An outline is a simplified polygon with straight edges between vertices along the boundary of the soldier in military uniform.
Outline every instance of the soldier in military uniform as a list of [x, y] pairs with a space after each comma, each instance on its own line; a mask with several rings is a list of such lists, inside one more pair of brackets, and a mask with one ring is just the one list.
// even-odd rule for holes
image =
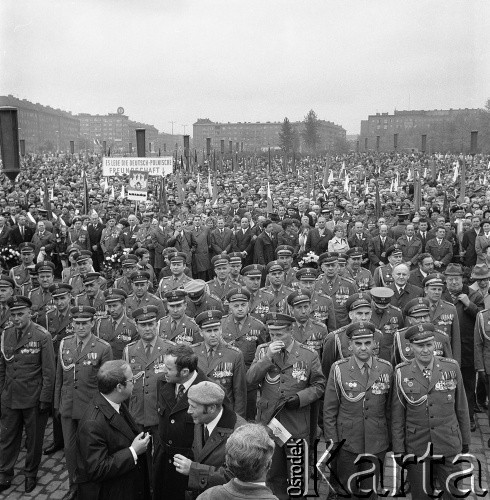
[[216, 276], [210, 281], [206, 282], [209, 292], [222, 300], [225, 307], [225, 312], [227, 312], [226, 296], [228, 291], [236, 286], [230, 279], [230, 261], [229, 256], [225, 254], [226, 255], [217, 255], [212, 258], [211, 261]]
[[196, 322], [199, 326], [201, 335], [205, 340], [192, 346], [193, 351], [198, 357], [198, 367], [209, 379], [222, 386], [233, 410], [245, 419], [246, 413], [247, 384], [245, 376], [245, 367], [243, 354], [238, 348], [230, 345], [223, 341], [221, 325], [222, 312], [217, 310], [208, 310], [199, 314], [196, 318]]
[[315, 319], [323, 322], [327, 327], [329, 332], [337, 329], [336, 323], [334, 306], [331, 298], [320, 290], [315, 290], [315, 285], [318, 273], [315, 269], [309, 268], [302, 268], [296, 272], [297, 285], [299, 290], [310, 293], [311, 295], [310, 305], [312, 314]]
[[20, 451], [23, 431], [26, 433], [26, 454], [24, 470], [26, 494], [33, 491], [37, 483], [37, 472], [41, 460], [43, 439], [49, 411], [51, 407], [55, 377], [55, 369], [54, 354], [51, 337], [46, 330], [31, 320], [31, 301], [25, 296], [9, 297], [8, 303], [12, 324], [1, 333], [0, 345], [0, 492], [9, 488], [14, 475], [14, 468]]
[[[414, 325], [431, 322], [429, 313], [430, 307], [430, 301], [426, 298], [418, 297], [407, 303], [403, 311], [406, 326], [395, 333], [395, 340], [393, 346], [393, 365], [395, 366], [400, 363], [413, 359], [413, 352], [411, 351], [410, 344], [405, 338], [405, 334], [408, 328]], [[435, 328], [433, 335], [434, 355], [439, 356], [443, 356], [449, 358], [453, 358], [452, 354], [451, 343], [448, 335], [443, 331]]]
[[32, 303], [31, 309], [33, 314], [32, 319], [36, 322], [43, 321], [46, 314], [48, 312], [55, 309], [49, 288], [54, 282], [54, 271], [55, 267], [53, 263], [47, 261], [36, 264], [36, 269], [38, 273], [40, 286], [31, 290], [28, 296]]
[[[352, 350], [346, 332], [348, 325], [346, 325], [333, 332], [329, 332], [324, 343], [322, 357], [322, 367], [324, 375], [328, 378], [332, 364], [336, 361], [352, 356]], [[349, 297], [346, 302], [346, 306], [350, 322], [370, 322], [372, 315], [371, 295], [367, 292], [359, 292]], [[382, 338], [382, 334], [377, 328], [374, 333], [374, 353], [377, 357], [379, 350], [379, 346]]]
[[397, 331], [404, 327], [404, 322], [402, 312], [399, 308], [389, 303], [395, 292], [391, 289], [386, 287], [375, 287], [370, 290], [370, 294], [372, 299], [372, 310], [371, 321], [382, 334], [379, 350], [378, 357], [390, 362], [392, 361], [394, 340]]
[[441, 298], [445, 281], [444, 275], [437, 273], [433, 273], [424, 278], [423, 283], [425, 296], [429, 299], [430, 304], [429, 308], [430, 320], [438, 330], [442, 331], [448, 335], [450, 339], [453, 357], [459, 364], [461, 361], [461, 343], [459, 323], [456, 307], [451, 303], [446, 301]]
[[13, 324], [10, 320], [10, 310], [8, 306], [8, 300], [14, 295], [15, 285], [15, 281], [10, 277], [4, 275], [0, 275], [0, 332]]
[[[487, 385], [490, 381], [490, 309], [485, 309], [479, 312], [476, 319], [474, 337], [475, 346], [474, 351], [474, 358], [475, 368], [477, 372], [483, 374], [487, 380]], [[488, 412], [488, 420], [490, 425], [490, 406]], [[490, 447], [490, 438], [487, 443], [488, 447]]]
[[323, 277], [318, 278], [316, 284], [315, 289], [322, 292], [331, 298], [334, 304], [335, 315], [337, 328], [345, 326], [349, 323], [348, 313], [345, 305], [348, 297], [354, 294], [358, 291], [358, 287], [353, 280], [340, 276], [340, 272], [338, 255], [335, 251], [330, 253], [324, 253], [319, 257], [318, 264], [324, 273]]
[[158, 319], [161, 319], [165, 314], [165, 308], [162, 299], [148, 292], [150, 275], [147, 271], [136, 271], [131, 274], [130, 278], [132, 285], [132, 293], [128, 297], [126, 301], [126, 312], [129, 317], [133, 311], [145, 305], [155, 305], [158, 309]]
[[76, 262], [77, 257], [80, 249], [75, 246], [71, 246], [67, 248], [67, 256], [70, 263], [70, 266], [63, 269], [61, 278], [63, 283], [69, 283], [70, 278], [74, 277], [74, 276], [79, 274], [78, 266]]
[[[51, 335], [54, 351], [55, 363], [57, 367], [59, 346], [62, 339], [73, 334], [72, 319], [70, 310], [71, 300], [71, 286], [64, 283], [55, 283], [50, 286], [49, 291], [51, 295], [55, 309], [48, 311], [39, 323], [46, 328]], [[53, 411], [53, 443], [44, 449], [44, 454], [49, 455], [64, 448], [63, 435], [59, 413]]]
[[132, 396], [129, 405], [129, 410], [134, 419], [146, 432], [155, 433], [158, 425], [157, 400], [157, 380], [164, 380], [164, 356], [170, 347], [176, 344], [158, 336], [158, 307], [151, 305], [145, 305], [133, 311], [133, 316], [139, 336], [138, 340], [127, 345], [124, 349], [122, 358], [131, 366], [135, 380]]
[[111, 347], [114, 359], [121, 359], [125, 347], [130, 343], [136, 340], [138, 336], [136, 326], [132, 318], [129, 317], [126, 311], [125, 304], [127, 297], [125, 290], [110, 288], [104, 291], [104, 298], [107, 310], [107, 316], [101, 318], [96, 324], [95, 330], [97, 336], [107, 342]]
[[293, 292], [293, 289], [288, 287], [284, 284], [285, 276], [285, 272], [282, 262], [281, 264], [278, 260], [269, 262], [266, 266], [267, 278], [270, 284], [262, 289], [269, 293], [274, 297], [270, 305], [270, 311], [285, 313], [287, 313], [288, 307], [287, 297]]
[[133, 292], [132, 283], [130, 277], [133, 273], [138, 270], [138, 259], [136, 255], [130, 254], [125, 256], [122, 260], [122, 265], [123, 275], [119, 278], [114, 281], [114, 288], [121, 289], [125, 291], [128, 296]]
[[19, 288], [24, 284], [29, 282], [30, 280], [29, 268], [34, 268], [35, 247], [32, 243], [24, 242], [19, 245], [18, 249], [21, 255], [21, 265], [15, 266], [10, 270], [9, 275], [14, 281], [17, 288]]
[[376, 268], [373, 278], [374, 282], [374, 286], [379, 287], [388, 287], [394, 283], [393, 272], [394, 267], [401, 263], [403, 259], [403, 255], [401, 249], [397, 243], [386, 250], [386, 257], [388, 261], [388, 264]]
[[186, 291], [179, 289], [166, 292], [164, 296], [167, 305], [168, 315], [163, 318], [159, 321], [158, 333], [161, 338], [174, 342], [176, 344], [183, 344], [192, 345], [202, 340], [198, 326], [193, 319], [188, 316], [185, 312], [187, 307], [186, 298]]
[[195, 319], [200, 313], [209, 310], [220, 310], [223, 314], [224, 310], [222, 302], [218, 297], [210, 293], [206, 289], [206, 281], [196, 279], [187, 282], [183, 288], [187, 295], [186, 302], [187, 302], [186, 309], [186, 314], [190, 317]]
[[79, 306], [83, 305], [93, 307], [96, 311], [96, 320], [107, 316], [104, 292], [100, 288], [100, 274], [96, 272], [90, 272], [85, 274], [82, 280], [85, 290], [74, 298], [74, 305]]
[[[258, 410], [257, 421], [265, 425], [269, 424], [274, 417], [288, 430], [294, 440], [302, 439], [309, 440], [311, 424], [316, 426], [316, 422], [310, 422], [310, 406], [322, 396], [325, 388], [325, 381], [317, 353], [312, 349], [294, 340], [291, 327], [295, 319], [288, 315], [274, 312], [267, 314], [266, 322], [271, 336], [271, 342], [259, 346], [252, 364], [247, 373], [247, 383], [252, 384], [260, 384], [260, 397], [257, 404]], [[276, 446], [266, 481], [267, 485], [279, 499], [290, 499], [287, 491], [288, 479], [291, 475], [291, 464], [287, 443], [284, 447]]]
[[169, 255], [168, 259], [170, 263], [170, 270], [172, 275], [161, 279], [156, 295], [162, 299], [164, 299], [164, 295], [166, 292], [181, 288], [182, 288], [193, 279], [185, 274], [187, 255], [182, 252], [177, 252]]
[[[371, 496], [360, 495], [360, 488], [373, 489], [373, 478], [365, 479], [365, 484], [349, 483], [349, 479], [356, 473], [368, 470], [374, 465], [374, 485], [379, 483], [380, 467], [389, 448], [390, 440], [389, 419], [393, 370], [390, 363], [373, 355], [375, 324], [368, 322], [356, 322], [350, 324], [346, 331], [352, 355], [334, 363], [329, 374], [324, 400], [323, 416], [325, 440], [336, 445], [345, 440], [337, 458], [337, 471], [341, 487], [345, 488], [352, 498], [372, 498], [376, 493], [376, 486]], [[355, 461], [359, 454], [375, 455], [378, 460], [374, 462], [366, 461], [355, 465]]]
[[235, 252], [227, 254], [230, 260], [230, 273], [229, 278], [235, 287], [244, 285], [242, 276], [240, 272], [242, 268], [242, 259], [241, 252]]
[[27, 281], [23, 284], [22, 284], [20, 288], [16, 288], [15, 293], [17, 295], [22, 295], [28, 297], [30, 292], [35, 288], [39, 287], [38, 273], [36, 267], [28, 267], [28, 272], [30, 277], [29, 281]]
[[347, 260], [347, 264], [344, 271], [344, 276], [353, 280], [357, 284], [359, 291], [365, 291], [371, 289], [374, 285], [374, 281], [370, 271], [367, 269], [361, 266], [364, 253], [362, 247], [353, 247], [346, 252]]
[[468, 409], [460, 368], [455, 360], [434, 355], [433, 334], [436, 327], [428, 322], [410, 327], [405, 333], [405, 337], [409, 342], [415, 358], [395, 367], [395, 379], [394, 383], [396, 391], [392, 400], [392, 436], [393, 450], [396, 455], [413, 454], [419, 458], [425, 456], [428, 451], [429, 442], [433, 447], [430, 454], [444, 457], [443, 463], [432, 460], [430, 474], [425, 474], [425, 486], [423, 470], [426, 460], [405, 465], [411, 486], [412, 499], [433, 499], [434, 479], [439, 478], [439, 487], [451, 498], [462, 496], [462, 491], [457, 489], [454, 483], [457, 476], [450, 478], [451, 474], [461, 471], [461, 465], [453, 463], [454, 456], [461, 452], [468, 453], [471, 438]]
[[64, 440], [66, 465], [68, 472], [70, 488], [64, 500], [75, 500], [77, 492], [74, 477], [76, 466], [76, 433], [79, 421], [88, 403], [98, 391], [97, 380], [97, 372], [103, 363], [113, 358], [110, 344], [92, 334], [95, 322], [94, 317], [96, 312], [94, 308], [89, 306], [80, 306], [71, 308], [74, 335], [65, 337], [60, 344], [56, 378], [54, 406], [60, 412]]
[[254, 317], [262, 322], [265, 322], [265, 316], [269, 311], [274, 298], [272, 294], [260, 288], [263, 270], [264, 266], [257, 264], [253, 264], [242, 268], [242, 273], [245, 286], [250, 294], [250, 300], [249, 313]]
[[[275, 250], [277, 261], [283, 265], [285, 275], [284, 278], [284, 286], [294, 289], [297, 288], [297, 284], [296, 271], [292, 268], [293, 262], [294, 252], [294, 248], [288, 245], [279, 245]], [[265, 284], [268, 285], [268, 277]]]
[[[248, 370], [254, 358], [257, 347], [261, 344], [266, 342], [268, 335], [265, 325], [259, 320], [249, 314], [250, 300], [250, 292], [244, 287], [239, 287], [229, 291], [227, 295], [227, 300], [229, 303], [229, 315], [223, 317], [221, 321], [222, 337], [225, 342], [240, 349], [244, 357], [245, 369]], [[254, 419], [256, 414], [257, 385], [247, 385], [247, 411], [246, 416], [248, 421]]]

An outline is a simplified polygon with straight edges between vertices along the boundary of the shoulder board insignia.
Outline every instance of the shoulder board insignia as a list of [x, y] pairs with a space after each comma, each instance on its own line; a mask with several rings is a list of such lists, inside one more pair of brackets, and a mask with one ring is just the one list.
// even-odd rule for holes
[[214, 283], [214, 280], [210, 280], [205, 282], [207, 283], [205, 284], [208, 284], [209, 285]]
[[445, 332], [444, 331], [439, 329], [440, 328], [435, 328], [435, 331], [441, 335], [445, 337], [448, 337], [449, 339], [449, 335]]
[[240, 349], [226, 342], [223, 342], [223, 343], [226, 347], [227, 348], [231, 350], [241, 352]]
[[299, 343], [298, 341], [298, 343], [300, 347], [313, 353], [315, 353], [316, 352], [314, 348], [309, 346], [305, 344]]
[[451, 306], [454, 307], [454, 303], [453, 305], [452, 303], [447, 301], [443, 299], [441, 299], [442, 304], [443, 303]]
[[322, 329], [328, 330], [325, 324], [319, 320], [315, 319], [312, 319], [311, 321], [314, 325], [322, 327]]
[[338, 360], [333, 363], [333, 365], [339, 365], [345, 363], [347, 363], [349, 361], [349, 357], [345, 358]]
[[262, 328], [265, 328], [265, 324], [263, 322], [256, 318], [252, 316], [250, 316], [250, 323], [252, 324], [256, 324]]
[[352, 284], [355, 283], [355, 280], [346, 276], [340, 276], [341, 280], [347, 281], [347, 282]]
[[214, 299], [219, 302], [222, 302], [220, 298], [214, 294], [213, 293], [209, 293], [209, 297], [210, 297]]
[[202, 345], [203, 344], [205, 343], [203, 342], [197, 342], [199, 343], [191, 344], [191, 347], [198, 347]]
[[344, 326], [340, 328], [331, 332], [328, 333], [332, 335], [336, 334], [339, 334], [345, 331], [346, 331], [347, 327], [348, 326]]
[[127, 344], [126, 348], [128, 348], [135, 345], [138, 341], [138, 340], [131, 342], [128, 344]]
[[389, 304], [389, 308], [390, 308], [399, 312], [401, 312], [401, 309], [398, 307], [391, 304]]
[[458, 364], [457, 361], [451, 358], [443, 357], [439, 357], [437, 358], [441, 361], [449, 362], [453, 364]]
[[411, 360], [407, 361], [406, 361], [399, 364], [395, 366], [395, 370], [400, 369], [405, 366], [409, 366], [407, 365], [411, 364]]
[[263, 288], [259, 290], [262, 294], [269, 295], [271, 297], [275, 296], [273, 295], [274, 294], [268, 291]]
[[95, 337], [97, 341], [106, 346], [110, 346], [110, 344], [106, 341], [101, 338], [97, 337]]
[[388, 361], [382, 358], [376, 357], [377, 362], [388, 365], [388, 366], [392, 367], [392, 364]]
[[42, 327], [44, 326], [38, 325], [37, 323], [35, 324], [38, 331], [40, 331], [45, 334], [51, 336], [51, 335], [46, 328]]

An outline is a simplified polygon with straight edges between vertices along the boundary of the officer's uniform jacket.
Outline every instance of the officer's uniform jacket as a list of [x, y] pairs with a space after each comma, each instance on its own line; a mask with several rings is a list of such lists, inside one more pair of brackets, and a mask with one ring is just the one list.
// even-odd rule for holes
[[137, 309], [146, 306], [150, 305], [158, 307], [157, 320], [165, 316], [165, 307], [162, 300], [156, 296], [148, 292], [141, 298], [139, 298], [134, 294], [129, 295], [126, 300], [125, 304], [126, 308], [126, 314], [130, 317], [132, 317], [132, 313]]
[[30, 274], [28, 268], [22, 264], [13, 267], [10, 271], [9, 275], [15, 282], [17, 288], [19, 288], [25, 283], [30, 281]]
[[248, 369], [253, 361], [257, 347], [266, 341], [268, 334], [266, 326], [259, 320], [249, 314], [244, 320], [242, 329], [239, 331], [232, 314], [223, 317], [221, 321], [222, 335], [224, 341], [229, 344], [238, 348], [242, 353], [244, 358], [245, 366]]
[[266, 315], [271, 309], [271, 304], [274, 300], [274, 296], [270, 293], [263, 289], [259, 289], [257, 292], [253, 293], [249, 290], [251, 297], [249, 307], [249, 313], [257, 319], [264, 323]]
[[124, 313], [114, 328], [113, 320], [111, 316], [107, 316], [100, 319], [96, 324], [95, 330], [97, 336], [109, 344], [112, 350], [113, 359], [122, 359], [123, 351], [128, 344], [135, 341], [138, 337], [137, 328], [133, 320]]
[[[313, 292], [310, 303], [313, 318], [327, 325], [328, 331], [332, 331], [337, 329], [334, 306], [331, 298], [320, 290], [318, 290]], [[291, 307], [289, 310], [291, 315]]]
[[[292, 289], [292, 291], [293, 291], [299, 288], [298, 283], [296, 276], [297, 269], [289, 268], [285, 273], [284, 281], [283, 285], [287, 287]], [[266, 279], [265, 284], [268, 290], [269, 286], [270, 288], [270, 283], [269, 276], [267, 276]]]
[[36, 407], [39, 402], [52, 403], [55, 378], [55, 367], [54, 354], [51, 337], [45, 329], [31, 321], [18, 342], [15, 327], [11, 326], [3, 331], [0, 338], [0, 385], [1, 405], [11, 409], [25, 409]]
[[245, 376], [245, 367], [243, 355], [238, 348], [221, 341], [216, 347], [212, 357], [208, 358], [206, 346], [204, 342], [200, 342], [192, 346], [193, 351], [198, 357], [198, 367], [206, 375], [208, 379], [220, 385], [225, 392], [231, 404], [232, 409], [238, 414], [245, 417], [246, 413], [247, 384]]
[[460, 369], [457, 362], [452, 359], [435, 356], [430, 381], [425, 378], [415, 360], [402, 363], [395, 368], [394, 392], [392, 403], [392, 434], [393, 452], [398, 453], [412, 453], [419, 457], [423, 456], [427, 451], [428, 442], [433, 443], [433, 453], [447, 458], [453, 457], [461, 451], [463, 445], [469, 445], [471, 441], [468, 407]]
[[14, 290], [14, 294], [16, 295], [20, 295], [24, 296], [29, 297], [30, 292], [35, 288], [37, 288], [32, 281], [32, 277], [30, 280], [24, 283], [21, 287]]
[[[290, 350], [284, 362], [283, 362], [280, 354], [275, 354], [271, 361], [266, 355], [269, 343], [261, 345], [257, 348], [256, 354], [253, 362], [247, 373], [247, 384], [260, 384], [260, 397], [257, 404], [258, 411], [257, 420], [266, 426], [274, 416], [296, 438], [308, 438], [310, 430], [310, 405], [322, 397], [325, 387], [325, 378], [322, 373], [320, 362], [318, 355], [314, 350], [294, 340]], [[294, 395], [298, 395], [301, 406], [297, 409], [286, 409], [284, 405], [287, 399]]]
[[115, 280], [114, 283], [113, 288], [121, 289], [125, 291], [128, 296], [133, 293], [132, 292], [132, 281], [126, 276], [121, 276], [121, 277]]
[[229, 280], [231, 284], [232, 282], [233, 287], [232, 288], [240, 287], [244, 287], [245, 286], [243, 278], [240, 274], [235, 281], [231, 275], [230, 274]]
[[171, 341], [176, 344], [181, 344], [192, 345], [203, 340], [198, 326], [192, 318], [191, 318], [185, 314], [176, 323], [176, 328], [172, 333], [171, 328], [171, 323], [172, 319], [169, 315], [162, 318], [159, 322], [158, 334], [162, 338]]
[[86, 291], [83, 283], [83, 279], [80, 273], [76, 273], [78, 274], [74, 274], [69, 278], [67, 283], [72, 286], [72, 290], [71, 292], [74, 297]]
[[[411, 360], [414, 356], [410, 346], [410, 342], [405, 339], [405, 333], [409, 327], [405, 327], [395, 332], [393, 347], [393, 353], [392, 362], [394, 366], [400, 363]], [[450, 339], [448, 335], [441, 330], [436, 329], [434, 332], [434, 338], [433, 342], [434, 346], [434, 356], [442, 356], [448, 358], [453, 358]]]
[[175, 279], [173, 275], [166, 277], [162, 278], [159, 284], [158, 289], [156, 295], [164, 301], [164, 294], [169, 291], [172, 291], [178, 289], [183, 289], [185, 284], [193, 279], [183, 273], [179, 278]]
[[[346, 334], [347, 325], [333, 332], [329, 332], [324, 343], [321, 361], [323, 373], [328, 377], [332, 366], [335, 361], [350, 357], [353, 354], [349, 348], [349, 340]], [[383, 335], [376, 327], [374, 334], [374, 346], [373, 355], [378, 357], [380, 343], [382, 339]]]
[[320, 359], [322, 355], [322, 350], [325, 339], [328, 333], [327, 327], [320, 321], [310, 318], [309, 318], [304, 325], [301, 325], [297, 322], [293, 323], [292, 328], [292, 333], [295, 340], [312, 348], [317, 352]]
[[236, 284], [231, 281], [232, 280], [227, 279], [223, 282], [220, 282], [217, 277], [216, 277], [206, 283], [208, 287], [210, 293], [214, 295], [223, 300], [228, 292], [232, 289], [236, 287]]
[[348, 267], [344, 267], [344, 276], [353, 280], [357, 284], [359, 291], [365, 291], [370, 289], [374, 286], [374, 282], [373, 277], [370, 271], [364, 267], [360, 267], [358, 271], [355, 273]]
[[354, 281], [350, 279], [340, 276], [336, 276], [331, 285], [325, 277], [317, 280], [314, 288], [319, 291], [320, 290], [331, 298], [334, 304], [335, 315], [337, 327], [341, 327], [347, 325], [349, 321], [348, 313], [345, 304], [348, 297], [358, 292], [358, 288]]
[[7, 306], [6, 308], [0, 316], [0, 331], [1, 331], [13, 325], [10, 319], [10, 310]]
[[430, 318], [435, 327], [448, 335], [450, 339], [453, 356], [452, 356], [460, 365], [461, 361], [461, 343], [459, 322], [456, 307], [451, 303], [441, 299], [434, 310], [430, 309]]
[[474, 361], [476, 370], [484, 370], [487, 375], [490, 375], [490, 309], [485, 309], [477, 314], [474, 335], [474, 343], [475, 347], [474, 352]]
[[133, 376], [141, 375], [135, 382], [132, 394], [129, 403], [129, 410], [136, 422], [145, 428], [158, 425], [157, 400], [157, 381], [164, 378], [164, 356], [170, 347], [175, 345], [173, 342], [157, 337], [156, 341], [148, 360], [145, 353], [145, 344], [141, 339], [127, 345], [124, 349], [122, 358], [129, 363], [133, 372]]
[[386, 264], [388, 265], [377, 267], [375, 271], [373, 279], [375, 287], [389, 287], [394, 283], [394, 279], [392, 274], [393, 272], [393, 268], [390, 264]]
[[28, 296], [32, 303], [31, 308], [32, 314], [31, 314], [33, 321], [37, 322], [38, 318], [41, 318], [45, 316], [47, 312], [55, 309], [55, 308], [51, 294], [49, 291], [45, 291], [40, 287], [32, 289]]
[[224, 313], [224, 309], [222, 301], [216, 296], [205, 292], [205, 296], [201, 300], [199, 304], [192, 302], [189, 297], [186, 297], [187, 306], [185, 312], [189, 317], [194, 318], [198, 316], [202, 312], [209, 310], [218, 310]]
[[89, 402], [98, 391], [97, 378], [98, 370], [104, 362], [113, 359], [111, 347], [107, 342], [91, 334], [81, 353], [77, 356], [77, 337], [74, 335], [66, 337], [61, 341], [59, 348], [55, 390], [54, 405], [59, 411], [62, 417], [77, 419], [81, 418]]
[[284, 285], [280, 287], [276, 294], [274, 289], [271, 284], [271, 286], [264, 287], [264, 291], [268, 292], [273, 296], [273, 300], [270, 304], [270, 311], [275, 312], [283, 313], [287, 313], [288, 309], [287, 297], [295, 290]]
[[95, 318], [101, 318], [107, 316], [105, 297], [103, 291], [99, 289], [94, 297], [92, 298], [89, 297], [86, 292], [77, 295], [74, 299], [74, 306], [90, 306], [96, 309]]
[[393, 347], [395, 335], [398, 330], [404, 327], [404, 321], [402, 311], [397, 307], [389, 303], [387, 308], [381, 310], [381, 315], [373, 303], [371, 321], [380, 332], [381, 330], [382, 336], [380, 343], [378, 357], [390, 362], [392, 359]]
[[393, 368], [389, 362], [373, 356], [367, 382], [364, 374], [362, 374], [355, 357], [351, 357], [335, 362], [329, 375], [324, 398], [323, 418], [324, 424], [325, 439], [338, 443], [345, 439], [344, 448], [348, 452], [357, 454], [364, 453], [378, 454], [387, 450], [390, 442], [390, 429], [389, 422]]
[[66, 314], [60, 318], [57, 309], [49, 311], [45, 316], [43, 322], [45, 327], [51, 335], [55, 354], [55, 358], [57, 358], [60, 343], [62, 339], [69, 335], [73, 335], [72, 316], [68, 307]]
[[65, 283], [69, 283], [69, 279], [79, 274], [79, 272], [78, 267], [75, 267], [71, 266], [62, 270], [62, 282]]

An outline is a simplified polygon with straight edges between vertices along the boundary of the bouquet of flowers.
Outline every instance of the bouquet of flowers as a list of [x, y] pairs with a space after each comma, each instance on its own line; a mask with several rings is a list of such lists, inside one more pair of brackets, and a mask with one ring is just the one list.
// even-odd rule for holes
[[0, 251], [0, 262], [3, 268], [9, 269], [19, 264], [20, 262], [20, 252], [16, 250], [13, 246], [9, 245], [1, 248]]
[[306, 267], [310, 268], [317, 269], [319, 256], [314, 253], [314, 252], [311, 251], [304, 255], [303, 255], [302, 259], [298, 262], [298, 267], [301, 268]]
[[107, 279], [109, 287], [113, 285], [114, 281], [122, 274], [122, 258], [127, 254], [121, 251], [112, 254], [105, 257], [102, 266], [102, 272], [105, 278]]

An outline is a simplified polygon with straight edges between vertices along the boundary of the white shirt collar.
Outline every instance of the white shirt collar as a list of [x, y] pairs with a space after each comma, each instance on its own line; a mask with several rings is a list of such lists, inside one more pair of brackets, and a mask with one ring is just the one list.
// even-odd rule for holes
[[182, 385], [184, 386], [184, 391], [187, 392], [189, 388], [197, 377], [198, 373], [197, 370], [196, 370], [186, 382], [182, 384], [176, 384], [176, 395], [178, 392], [179, 386]]
[[218, 414], [212, 421], [207, 424], [204, 424], [206, 427], [209, 433], [210, 436], [217, 425], [223, 413], [223, 409], [222, 407], [220, 411]]
[[120, 404], [118, 404], [108, 399], [105, 395], [101, 393], [101, 394], [108, 402], [114, 409], [117, 413], [120, 413]]

